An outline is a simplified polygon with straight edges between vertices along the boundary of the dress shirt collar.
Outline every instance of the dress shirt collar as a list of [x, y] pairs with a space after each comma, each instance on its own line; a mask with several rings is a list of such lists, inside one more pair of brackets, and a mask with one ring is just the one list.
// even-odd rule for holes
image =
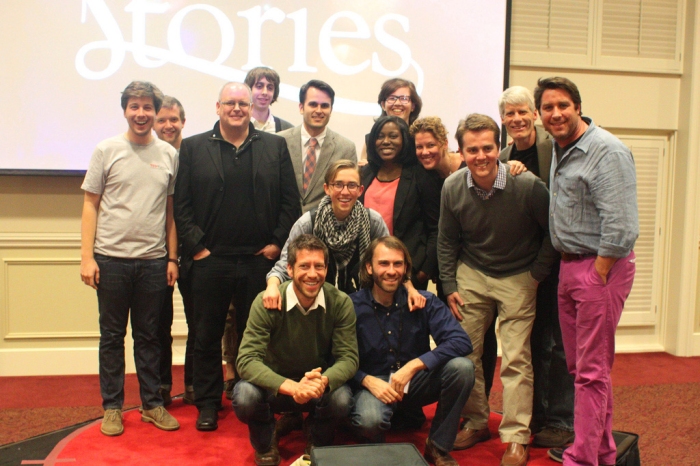
[[308, 310], [305, 310], [299, 301], [294, 290], [293, 283], [290, 282], [286, 290], [286, 311], [288, 312], [295, 308], [295, 307], [299, 309], [302, 314], [307, 315], [313, 310], [319, 307], [325, 312], [326, 306], [325, 297], [323, 288], [322, 286], [315, 300]]
[[[301, 126], [301, 144], [302, 148], [307, 147], [309, 139], [312, 137], [306, 130], [303, 124]], [[326, 136], [327, 132], [327, 127], [325, 127], [321, 134], [315, 137], [318, 143], [317, 147], [319, 150], [322, 146]]]
[[254, 117], [251, 116], [251, 121], [254, 125], [257, 130], [270, 133], [275, 133], [276, 127], [273, 114], [268, 110], [268, 119], [264, 122], [257, 121]]
[[406, 288], [402, 284], [397, 290], [394, 295], [394, 299], [392, 305], [388, 308], [382, 304], [375, 300], [371, 289], [366, 289], [370, 300], [372, 305], [376, 310], [376, 306], [380, 306], [385, 309], [390, 309], [394, 307], [399, 310], [402, 306], [408, 306], [408, 294]]
[[467, 167], [467, 184], [468, 188], [473, 188], [477, 194], [482, 200], [486, 200], [492, 197], [496, 189], [503, 190], [506, 188], [507, 172], [506, 165], [497, 160], [498, 168], [497, 177], [490, 191], [486, 191], [482, 189], [474, 183], [470, 170]]
[[596, 126], [590, 118], [586, 117], [581, 117], [588, 125], [588, 127], [582, 136], [574, 143], [572, 147], [576, 147], [585, 153], [588, 153], [592, 140], [591, 134], [595, 131]]

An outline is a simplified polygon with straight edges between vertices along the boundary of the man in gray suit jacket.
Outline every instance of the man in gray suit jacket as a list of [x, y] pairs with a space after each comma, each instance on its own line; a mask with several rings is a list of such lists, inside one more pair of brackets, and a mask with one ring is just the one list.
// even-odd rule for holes
[[[541, 447], [562, 447], [573, 441], [574, 391], [574, 381], [567, 369], [558, 312], [557, 298], [559, 263], [557, 259], [549, 276], [539, 284], [536, 300], [536, 314], [531, 337], [531, 344], [534, 379], [533, 413], [531, 427], [535, 434], [533, 445]], [[552, 156], [552, 139], [544, 129], [535, 127], [537, 112], [533, 95], [527, 88], [514, 86], [504, 91], [499, 101], [499, 108], [503, 123], [508, 133], [513, 139], [513, 144], [501, 151], [500, 158], [502, 162], [517, 160], [523, 163], [529, 171], [541, 178], [549, 188], [549, 179]]]
[[356, 148], [353, 142], [328, 128], [327, 126], [331, 116], [335, 93], [331, 86], [321, 80], [312, 80], [300, 87], [300, 102], [299, 107], [303, 120], [302, 125], [277, 133], [286, 139], [292, 162], [300, 195], [301, 206], [304, 213], [317, 207], [324, 195], [323, 185], [325, 172], [332, 162], [340, 159], [357, 160]]

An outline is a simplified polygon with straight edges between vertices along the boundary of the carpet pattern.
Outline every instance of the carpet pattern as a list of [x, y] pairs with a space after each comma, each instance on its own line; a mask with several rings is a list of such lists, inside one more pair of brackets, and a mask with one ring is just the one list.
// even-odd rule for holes
[[[700, 448], [698, 429], [700, 422], [700, 358], [679, 358], [663, 353], [617, 354], [613, 374], [615, 405], [614, 429], [640, 434], [639, 444], [642, 462], [645, 466], [688, 465], [699, 464]], [[245, 427], [237, 421], [229, 405], [222, 414], [219, 431], [212, 433], [202, 433], [195, 430], [196, 409], [176, 398], [171, 410], [183, 426], [178, 432], [161, 432], [150, 424], [142, 423], [137, 410], [126, 412], [125, 435], [108, 439], [99, 433], [99, 421], [85, 427], [78, 437], [89, 436], [84, 451], [98, 451], [97, 442], [109, 445], [109, 458], [95, 458], [76, 464], [175, 464], [179, 454], [187, 454], [182, 445], [183, 436], [187, 437], [187, 444], [197, 446], [197, 450], [212, 454], [212, 462], [194, 464], [216, 464], [219, 459], [227, 464], [252, 463], [252, 452]], [[98, 376], [58, 377], [0, 377], [0, 445], [10, 444], [0, 448], [0, 459], [9, 449], [19, 450], [25, 447], [23, 443], [14, 443], [30, 437], [101, 417]], [[498, 464], [504, 448], [496, 437], [490, 441], [455, 455], [461, 464]], [[304, 446], [301, 432], [294, 432], [282, 441], [281, 449], [287, 465], [298, 457]], [[396, 434], [387, 440], [415, 443], [421, 453], [428, 428], [428, 423], [421, 431]], [[138, 406], [138, 386], [134, 375], [127, 375], [125, 406]], [[502, 406], [502, 387], [496, 379], [490, 402], [493, 411], [500, 411]], [[159, 458], [144, 462], [146, 455], [139, 448], [123, 445], [130, 438], [136, 438], [146, 451], [157, 451]], [[545, 457], [545, 449], [534, 449], [530, 464], [556, 464]], [[72, 448], [79, 448], [73, 440], [63, 449], [59, 458], [68, 459]], [[495, 413], [489, 422], [492, 435], [496, 436], [499, 419]], [[173, 379], [182, 381], [182, 366], [175, 366]], [[352, 438], [341, 433], [338, 442], [352, 443]], [[182, 382], [174, 385], [173, 394], [182, 392]], [[430, 418], [435, 406], [425, 409]]]

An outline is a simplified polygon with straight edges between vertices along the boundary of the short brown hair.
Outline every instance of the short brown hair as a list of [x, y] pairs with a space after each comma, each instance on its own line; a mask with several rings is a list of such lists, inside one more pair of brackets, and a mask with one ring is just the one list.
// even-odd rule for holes
[[542, 96], [545, 91], [549, 89], [561, 89], [568, 93], [572, 101], [578, 108], [580, 115], [581, 111], [581, 97], [577, 87], [570, 79], [563, 77], [550, 77], [548, 78], [540, 78], [534, 91], [535, 105], [538, 111], [541, 111]]
[[[414, 109], [409, 116], [409, 125], [415, 121], [418, 117], [422, 108], [422, 99], [418, 94], [414, 84], [408, 80], [400, 78], [392, 78], [383, 83], [378, 96], [378, 104], [381, 106], [384, 101], [394, 92], [401, 87], [408, 87], [411, 95], [411, 100], [414, 105]], [[386, 113], [382, 108], [382, 116], [386, 116]]]
[[423, 132], [429, 133], [441, 144], [447, 143], [447, 137], [448, 133], [446, 128], [439, 117], [433, 116], [426, 117], [415, 120], [409, 130], [411, 136], [415, 138], [416, 134]]
[[270, 105], [277, 101], [279, 95], [280, 77], [276, 71], [268, 67], [257, 67], [250, 70], [245, 77], [244, 82], [246, 84], [252, 89], [254, 86], [260, 79], [265, 78], [270, 82], [274, 84], [274, 90], [273, 97], [270, 103]]
[[467, 132], [493, 131], [495, 144], [500, 146], [500, 129], [498, 125], [491, 117], [481, 114], [473, 113], [468, 115], [465, 119], [461, 120], [456, 131], [455, 137], [458, 143], [460, 151], [462, 150], [463, 142], [463, 135]]
[[139, 98], [144, 97], [152, 99], [156, 115], [160, 110], [163, 99], [163, 94], [154, 84], [144, 81], [133, 81], [122, 91], [121, 100], [121, 106], [124, 112], [126, 110], [128, 103], [131, 98]]
[[335, 179], [338, 172], [342, 170], [349, 169], [353, 170], [358, 173], [358, 176], [360, 176], [359, 167], [354, 161], [346, 159], [339, 159], [331, 164], [331, 166], [326, 170], [324, 181], [326, 185], [330, 185]]
[[310, 234], [302, 234], [293, 239], [288, 246], [288, 251], [287, 264], [292, 267], [295, 265], [297, 259], [297, 255], [300, 250], [312, 251], [317, 250], [323, 251], [324, 255], [324, 262], [326, 266], [328, 265], [329, 255], [327, 246], [319, 239], [317, 237]]
[[359, 275], [361, 286], [363, 288], [372, 288], [374, 283], [372, 275], [367, 272], [367, 265], [371, 266], [373, 258], [374, 252], [380, 244], [385, 246], [386, 248], [400, 251], [404, 254], [405, 267], [406, 271], [403, 278], [403, 282], [410, 280], [412, 268], [412, 262], [409, 251], [403, 242], [395, 236], [384, 236], [373, 240], [364, 253], [361, 260]]
[[174, 97], [170, 96], [164, 96], [162, 103], [161, 108], [169, 108], [178, 107], [179, 111], [180, 120], [184, 122], [185, 120], [185, 112], [184, 108], [178, 99]]

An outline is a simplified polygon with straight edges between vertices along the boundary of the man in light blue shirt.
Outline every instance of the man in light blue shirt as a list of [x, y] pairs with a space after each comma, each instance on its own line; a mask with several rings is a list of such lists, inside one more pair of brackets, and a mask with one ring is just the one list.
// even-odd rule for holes
[[625, 301], [630, 293], [635, 273], [635, 256], [632, 250], [639, 233], [636, 191], [636, 175], [632, 154], [620, 140], [581, 115], [581, 97], [575, 84], [565, 77], [540, 78], [534, 96], [544, 127], [555, 139], [550, 176], [550, 233], [552, 244], [562, 255], [558, 296], [561, 327], [568, 368], [575, 378], [574, 443], [569, 449], [551, 449], [549, 455], [565, 464], [588, 465], [613, 465], [616, 460], [616, 448], [612, 435], [612, 386], [610, 377], [615, 348], [615, 333]]

